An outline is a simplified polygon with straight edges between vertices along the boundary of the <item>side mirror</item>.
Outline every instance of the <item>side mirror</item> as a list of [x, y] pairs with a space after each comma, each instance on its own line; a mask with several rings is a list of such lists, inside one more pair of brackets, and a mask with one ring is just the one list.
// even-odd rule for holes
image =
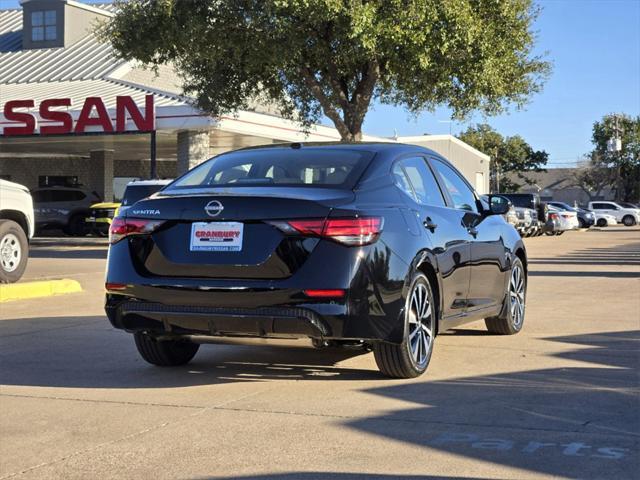
[[506, 198], [499, 195], [489, 195], [488, 199], [489, 207], [489, 215], [502, 215], [506, 214], [509, 210], [511, 206], [511, 202]]

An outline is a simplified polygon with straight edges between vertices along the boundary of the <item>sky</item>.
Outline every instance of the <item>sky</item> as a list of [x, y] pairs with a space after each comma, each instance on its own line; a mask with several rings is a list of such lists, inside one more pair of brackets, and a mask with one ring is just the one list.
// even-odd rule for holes
[[548, 0], [537, 2], [543, 9], [534, 28], [538, 34], [537, 54], [547, 52], [546, 58], [553, 63], [553, 71], [542, 92], [533, 97], [524, 110], [486, 119], [477, 115], [464, 124], [449, 124], [450, 112], [441, 108], [433, 114], [424, 114], [415, 119], [408, 117], [404, 110], [379, 104], [367, 118], [364, 127], [366, 133], [391, 137], [396, 129], [399, 135], [442, 134], [451, 132], [455, 134], [466, 129], [470, 124], [486, 121], [503, 135], [521, 135], [534, 149], [547, 151], [550, 155], [549, 166], [566, 167], [575, 165], [577, 159], [592, 149], [591, 140], [592, 124], [606, 114], [616, 112], [635, 116], [640, 115], [640, 0]]
[[[640, 0], [536, 0], [543, 9], [534, 27], [538, 36], [536, 54], [545, 53], [547, 59], [553, 63], [553, 71], [542, 92], [532, 97], [530, 103], [522, 110], [491, 118], [475, 115], [464, 123], [450, 123], [450, 111], [444, 108], [414, 118], [401, 108], [375, 104], [367, 117], [364, 127], [365, 133], [389, 137], [396, 133], [401, 136], [409, 135], [457, 133], [478, 122], [487, 122], [505, 136], [520, 134], [534, 149], [547, 151], [550, 155], [549, 166], [574, 166], [581, 157], [591, 150], [591, 131], [593, 123], [609, 112], [625, 113], [635, 116], [640, 115]], [[16, 8], [19, 4], [18, 0], [0, 0], [0, 8]], [[327, 118], [323, 123], [331, 124]]]

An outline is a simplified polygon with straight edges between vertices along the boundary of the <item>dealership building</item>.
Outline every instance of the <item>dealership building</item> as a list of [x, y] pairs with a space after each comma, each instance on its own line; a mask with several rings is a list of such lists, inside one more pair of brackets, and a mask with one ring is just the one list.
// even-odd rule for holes
[[[86, 4], [71, 0], [22, 0], [20, 9], [0, 10], [0, 177], [34, 188], [50, 185], [82, 185], [107, 200], [120, 197], [124, 184], [133, 179], [155, 177], [172, 178], [214, 155], [243, 147], [278, 143], [335, 141], [341, 139], [334, 128], [317, 124], [306, 133], [295, 123], [282, 118], [267, 104], [256, 103], [252, 108], [235, 114], [214, 117], [195, 108], [191, 99], [183, 95], [179, 77], [170, 65], [152, 71], [118, 58], [110, 46], [98, 40], [94, 32], [97, 24], [108, 21], [115, 11], [112, 4]], [[450, 135], [384, 138], [365, 135], [363, 140], [412, 143], [433, 149], [453, 162], [481, 194], [488, 192], [490, 158]]]

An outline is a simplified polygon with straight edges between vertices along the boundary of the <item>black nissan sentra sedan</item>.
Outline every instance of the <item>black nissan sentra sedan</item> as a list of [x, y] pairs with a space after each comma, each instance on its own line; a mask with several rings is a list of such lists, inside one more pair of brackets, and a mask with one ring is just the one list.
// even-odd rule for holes
[[299, 144], [245, 149], [223, 154], [202, 163], [154, 195], [135, 204], [111, 224], [106, 289], [106, 311], [113, 326], [133, 333], [140, 355], [150, 363], [163, 366], [183, 365], [193, 358], [201, 344], [216, 336], [239, 336], [312, 339], [314, 345], [361, 346], [365, 352], [372, 348], [378, 367], [386, 376], [408, 378], [420, 375], [427, 369], [438, 332], [483, 318], [490, 333], [515, 334], [523, 327], [527, 278], [527, 257], [519, 234], [502, 216], [510, 206], [505, 197], [489, 196], [482, 202], [467, 181], [447, 160], [432, 151], [417, 146], [365, 143], [361, 144]]

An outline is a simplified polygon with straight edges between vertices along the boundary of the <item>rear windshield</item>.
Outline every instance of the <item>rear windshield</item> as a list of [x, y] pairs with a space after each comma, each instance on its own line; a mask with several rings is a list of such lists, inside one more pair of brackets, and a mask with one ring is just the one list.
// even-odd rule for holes
[[194, 188], [229, 186], [237, 187], [248, 186], [298, 186], [340, 188], [352, 189], [373, 156], [372, 152], [353, 150], [303, 147], [298, 149], [290, 148], [277, 148], [265, 150], [250, 150], [228, 153], [211, 159], [189, 172], [168, 187], [166, 191]]
[[122, 201], [122, 206], [129, 206], [144, 198], [145, 198], [160, 190], [164, 185], [128, 185], [125, 190], [124, 195]]

